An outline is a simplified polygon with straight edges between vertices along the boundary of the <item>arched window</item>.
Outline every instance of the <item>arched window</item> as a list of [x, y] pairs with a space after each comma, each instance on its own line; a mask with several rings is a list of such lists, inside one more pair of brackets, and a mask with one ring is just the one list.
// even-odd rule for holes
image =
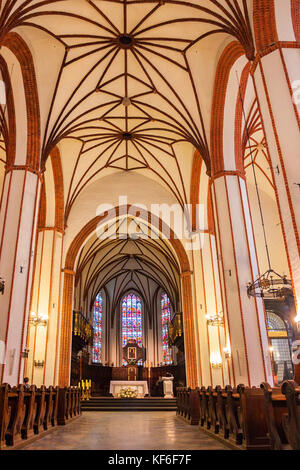
[[288, 333], [286, 325], [282, 318], [278, 315], [271, 311], [266, 311], [267, 322], [267, 326], [268, 334], [272, 348], [272, 358], [274, 371], [279, 383], [285, 380], [291, 379], [293, 376], [293, 369]]
[[[121, 306], [122, 310], [122, 347], [125, 347], [128, 342], [132, 341], [136, 341], [139, 347], [142, 347], [142, 317], [141, 302], [140, 298], [133, 294], [128, 294], [123, 298]], [[123, 364], [126, 365], [124, 361], [123, 359]]]
[[161, 309], [162, 331], [162, 338], [163, 360], [163, 364], [167, 365], [173, 362], [172, 354], [172, 350], [169, 346], [168, 340], [169, 330], [169, 325], [171, 318], [170, 301], [166, 293], [162, 293], [161, 298]]
[[103, 311], [102, 309], [103, 305], [103, 301], [101, 293], [99, 292], [96, 297], [93, 307], [93, 327], [94, 333], [93, 342], [92, 361], [95, 363], [100, 363], [102, 360], [102, 344], [103, 322]]

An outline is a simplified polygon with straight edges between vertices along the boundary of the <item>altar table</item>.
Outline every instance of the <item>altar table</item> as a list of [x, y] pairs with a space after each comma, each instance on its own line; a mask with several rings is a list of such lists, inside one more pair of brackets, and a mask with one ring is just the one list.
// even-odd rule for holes
[[143, 398], [146, 394], [150, 393], [148, 391], [148, 386], [147, 381], [129, 381], [123, 380], [121, 381], [110, 381], [110, 385], [109, 392], [115, 397], [117, 397], [123, 387], [124, 388], [129, 387], [134, 390], [137, 390], [138, 398]]

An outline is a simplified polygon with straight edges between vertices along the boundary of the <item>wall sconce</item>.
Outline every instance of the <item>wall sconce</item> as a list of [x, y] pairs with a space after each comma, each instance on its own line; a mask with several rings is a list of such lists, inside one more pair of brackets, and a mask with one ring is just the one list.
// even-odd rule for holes
[[29, 352], [30, 350], [28, 348], [24, 348], [24, 351], [21, 352], [21, 358], [28, 358]]
[[224, 354], [226, 359], [230, 359], [231, 357], [231, 350], [230, 346], [226, 346], [228, 347], [224, 347], [223, 350]]
[[46, 314], [36, 314], [35, 312], [31, 312], [29, 323], [34, 326], [46, 326], [48, 321], [48, 315]]
[[207, 324], [211, 326], [224, 326], [224, 321], [223, 312], [221, 312], [213, 315], [207, 314], [206, 315]]
[[3, 296], [4, 293], [5, 285], [5, 281], [1, 276], [0, 279], [0, 292]]
[[217, 369], [223, 368], [222, 367], [222, 359], [220, 353], [216, 352], [211, 354], [210, 360], [212, 368]]
[[34, 360], [34, 366], [39, 368], [43, 368], [44, 366], [44, 360], [40, 361], [41, 360]]

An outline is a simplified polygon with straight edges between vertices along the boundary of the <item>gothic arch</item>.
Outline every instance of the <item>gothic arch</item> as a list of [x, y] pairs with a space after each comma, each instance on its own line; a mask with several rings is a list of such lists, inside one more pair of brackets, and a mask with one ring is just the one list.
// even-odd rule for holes
[[34, 65], [32, 55], [25, 41], [16, 33], [10, 32], [2, 40], [1, 45], [7, 47], [15, 56], [20, 63], [23, 79], [25, 93], [27, 120], [27, 144], [26, 167], [37, 173], [40, 169], [40, 147], [41, 137], [40, 122], [39, 99]]
[[[69, 380], [71, 333], [72, 305], [74, 284], [75, 266], [76, 259], [80, 249], [85, 241], [95, 230], [100, 221], [106, 218], [112, 218], [122, 213], [131, 211], [136, 208], [128, 206], [117, 208], [109, 214], [96, 217], [83, 227], [74, 239], [69, 248], [66, 256], [64, 272], [63, 293], [61, 319], [61, 334], [60, 347], [59, 370], [59, 385], [64, 386], [68, 384]], [[192, 293], [191, 274], [189, 261], [181, 241], [175, 238], [172, 230], [170, 230], [170, 243], [176, 253], [180, 265], [182, 282], [182, 300], [184, 315], [184, 324], [186, 344], [186, 356], [187, 378], [188, 385], [193, 387], [198, 385], [196, 363], [196, 355], [195, 332]], [[155, 227], [164, 233], [168, 233], [166, 225], [159, 219], [148, 213], [146, 219], [149, 223], [154, 222]], [[138, 212], [138, 207], [135, 211]], [[141, 214], [142, 219], [144, 214]]]

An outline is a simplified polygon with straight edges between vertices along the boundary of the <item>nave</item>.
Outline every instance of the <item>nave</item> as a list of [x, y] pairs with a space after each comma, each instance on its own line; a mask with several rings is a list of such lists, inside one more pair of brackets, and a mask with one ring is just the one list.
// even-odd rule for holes
[[132, 449], [139, 450], [145, 450], [149, 449], [158, 450], [224, 450], [228, 448], [196, 427], [190, 426], [176, 416], [174, 412], [134, 412], [130, 413], [122, 412], [84, 412], [81, 419], [67, 425], [67, 429], [59, 429], [23, 448], [25, 450], [128, 450]]
[[[203, 431], [245, 449], [300, 449], [300, 183], [300, 0], [1, 0], [0, 5], [0, 450], [45, 444], [53, 439], [52, 448], [115, 446], [165, 446], [217, 446]], [[124, 425], [137, 439], [124, 444]], [[152, 409], [152, 415], [144, 414], [143, 404]], [[160, 414], [170, 406], [173, 414]]]

